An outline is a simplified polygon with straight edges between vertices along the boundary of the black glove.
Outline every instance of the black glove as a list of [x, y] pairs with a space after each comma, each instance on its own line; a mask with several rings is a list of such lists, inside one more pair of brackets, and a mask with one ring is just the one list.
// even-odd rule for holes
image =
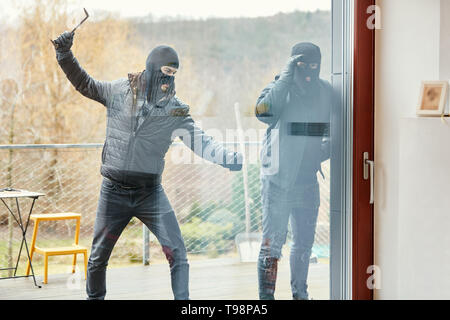
[[294, 72], [298, 62], [302, 61], [302, 58], [305, 56], [301, 54], [299, 55], [291, 56], [282, 72], [281, 72], [279, 80], [286, 82], [292, 82], [294, 78]]
[[231, 171], [239, 171], [242, 169], [243, 157], [241, 153], [237, 152], [230, 152], [225, 154], [224, 155], [224, 163], [222, 167], [227, 168]]
[[60, 60], [64, 58], [70, 51], [73, 41], [74, 33], [67, 31], [66, 31], [60, 35], [54, 42], [56, 50], [56, 55], [58, 60]]

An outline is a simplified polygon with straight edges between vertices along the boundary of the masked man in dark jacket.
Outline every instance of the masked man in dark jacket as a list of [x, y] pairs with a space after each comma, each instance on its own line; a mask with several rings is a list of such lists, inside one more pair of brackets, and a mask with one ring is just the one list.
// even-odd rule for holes
[[307, 284], [308, 271], [320, 201], [319, 185], [317, 178], [317, 172], [322, 174], [321, 163], [329, 158], [329, 126], [332, 103], [332, 86], [320, 78], [321, 54], [319, 47], [310, 43], [298, 43], [292, 49], [291, 56], [284, 70], [262, 92], [257, 101], [255, 113], [259, 120], [269, 125], [264, 140], [261, 155], [262, 166], [261, 171], [263, 220], [263, 238], [258, 263], [259, 299], [274, 299], [274, 294], [277, 272], [277, 263], [281, 256], [282, 247], [285, 243], [290, 219], [293, 238], [293, 243], [290, 254], [291, 286], [294, 299], [308, 299]]
[[101, 103], [106, 107], [107, 115], [106, 138], [102, 153], [101, 173], [103, 177], [94, 229], [94, 235], [90, 257], [88, 263], [86, 291], [89, 299], [104, 299], [106, 292], [106, 267], [113, 248], [121, 233], [130, 220], [134, 216], [141, 220], [158, 239], [168, 260], [170, 267], [172, 288], [175, 299], [189, 299], [188, 285], [189, 273], [186, 251], [175, 214], [161, 185], [161, 177], [164, 167], [164, 157], [174, 139], [178, 137], [198, 155], [212, 162], [234, 171], [240, 170], [242, 166], [242, 154], [228, 151], [197, 127], [189, 114], [189, 107], [175, 96], [174, 76], [179, 66], [178, 54], [169, 46], [158, 46], [151, 51], [146, 62], [146, 68], [142, 73], [130, 74], [125, 78], [110, 82], [98, 81], [89, 76], [80, 65], [70, 49], [73, 42], [74, 33], [66, 32], [55, 40], [57, 61], [69, 80], [78, 91], [85, 96]]

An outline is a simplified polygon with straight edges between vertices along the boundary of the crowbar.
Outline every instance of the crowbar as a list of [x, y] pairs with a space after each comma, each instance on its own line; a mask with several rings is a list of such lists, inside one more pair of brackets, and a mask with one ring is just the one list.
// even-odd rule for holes
[[[74, 33], [79, 26], [80, 28], [81, 24], [83, 24], [89, 17], [89, 15], [86, 9], [84, 7], [83, 9], [84, 11], [86, 16], [85, 17], [71, 32], [72, 33]], [[54, 40], [50, 40], [54, 46], [56, 50], [57, 48], [58, 50], [58, 44], [54, 42], [56, 41]]]

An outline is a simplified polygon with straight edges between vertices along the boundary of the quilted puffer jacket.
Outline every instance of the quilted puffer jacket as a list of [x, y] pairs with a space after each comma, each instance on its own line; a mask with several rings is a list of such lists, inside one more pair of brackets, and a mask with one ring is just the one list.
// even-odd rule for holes
[[299, 183], [299, 177], [306, 176], [315, 176], [317, 171], [323, 175], [320, 164], [330, 158], [330, 117], [335, 100], [332, 87], [326, 80], [319, 80], [318, 94], [309, 97], [300, 95], [294, 85], [282, 81], [278, 75], [261, 93], [256, 103], [255, 114], [259, 120], [269, 125], [264, 138], [261, 153], [261, 176], [278, 186], [286, 190], [291, 189], [294, 185]]
[[178, 137], [198, 155], [209, 161], [226, 167], [230, 160], [223, 157], [224, 153], [228, 158], [235, 153], [228, 152], [218, 143], [196, 126], [194, 121], [189, 113], [189, 106], [174, 96], [165, 107], [148, 106], [144, 116], [138, 117], [140, 109], [144, 104], [143, 90], [145, 83], [144, 73], [129, 74], [128, 77], [109, 82], [95, 80], [82, 68], [71, 51], [57, 62], [77, 91], [89, 98], [99, 102], [107, 108], [107, 120], [106, 137], [102, 152], [101, 175], [124, 185], [137, 186], [159, 183], [165, 164], [164, 157], [174, 139]]

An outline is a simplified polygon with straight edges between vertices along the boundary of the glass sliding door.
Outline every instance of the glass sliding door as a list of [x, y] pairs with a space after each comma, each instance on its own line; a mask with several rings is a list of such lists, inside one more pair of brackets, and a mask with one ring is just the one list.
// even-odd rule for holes
[[332, 0], [332, 84], [336, 94], [336, 103], [338, 107], [333, 110], [331, 117], [332, 125], [331, 172], [330, 203], [330, 299], [351, 299], [352, 243], [352, 184], [353, 108], [353, 47], [354, 2], [350, 0]]
[[[72, 89], [62, 101], [49, 94], [48, 84], [70, 86], [56, 59], [48, 37], [79, 10], [64, 1], [48, 0], [45, 12], [39, 4], [29, 3], [30, 14], [20, 21], [20, 28], [4, 26], [10, 36], [1, 40], [0, 54], [5, 64], [21, 66], [20, 76], [3, 70], [4, 101], [15, 82], [25, 100], [16, 105], [26, 105], [33, 117], [14, 117], [14, 108], [6, 107], [0, 117], [14, 129], [14, 142], [22, 146], [1, 146], [12, 142], [4, 139], [0, 147], [9, 153], [0, 157], [0, 164], [11, 169], [2, 174], [8, 184], [38, 186], [44, 181], [48, 200], [37, 210], [82, 212], [84, 221], [79, 239], [91, 244], [96, 218], [96, 211], [102, 178], [98, 165], [112, 166], [110, 174], [130, 177], [123, 187], [133, 190], [137, 181], [161, 177], [164, 190], [158, 209], [175, 214], [165, 229], [186, 252], [190, 274], [183, 273], [183, 286], [189, 277], [190, 299], [286, 299], [350, 299], [361, 294], [355, 288], [355, 282], [365, 295], [365, 273], [373, 248], [359, 244], [371, 238], [370, 215], [365, 215], [368, 181], [360, 182], [363, 150], [373, 155], [373, 149], [360, 145], [363, 136], [366, 144], [374, 141], [369, 130], [359, 132], [370, 118], [355, 117], [355, 109], [370, 105], [370, 82], [361, 66], [370, 64], [371, 45], [357, 47], [368, 33], [363, 27], [367, 7], [373, 0], [326, 0], [302, 1], [280, 0], [274, 2], [233, 0], [218, 2], [173, 0], [170, 4], [141, 2], [124, 10], [123, 6], [112, 2], [108, 8], [89, 2], [93, 17], [78, 30], [75, 41], [77, 61], [106, 86], [116, 79], [125, 79], [122, 93], [110, 93], [108, 108], [88, 107], [103, 99], [84, 100]], [[160, 244], [157, 238], [135, 213], [115, 244], [108, 266], [173, 264], [171, 249]], [[11, 250], [20, 243], [11, 232], [0, 233], [0, 264], [11, 264]], [[170, 288], [161, 282], [161, 287], [148, 287], [155, 297], [172, 299]], [[61, 114], [65, 117], [53, 117], [50, 124], [32, 120], [49, 118], [41, 105], [54, 106], [49, 115]], [[25, 42], [39, 32], [38, 38], [49, 46], [49, 50]], [[37, 149], [30, 141], [50, 142], [34, 155], [21, 149]], [[43, 66], [27, 56], [45, 56], [47, 73], [40, 72]], [[40, 235], [47, 241], [58, 241], [50, 229]], [[11, 222], [3, 214], [0, 225], [11, 231]], [[15, 54], [13, 43], [20, 38], [21, 54]], [[26, 37], [13, 37], [22, 29], [29, 33]], [[90, 193], [75, 187], [80, 184], [91, 187]], [[63, 188], [74, 198], [67, 199], [61, 196]], [[72, 149], [71, 158], [58, 149]], [[105, 144], [87, 145], [87, 141], [101, 142]], [[45, 26], [32, 29], [22, 26]]]
[[[181, 18], [141, 23], [139, 30], [148, 37], [143, 44], [148, 47], [167, 40], [180, 52], [181, 64], [177, 77], [177, 95], [189, 104], [192, 115], [206, 133], [218, 141], [223, 141], [229, 150], [244, 152], [245, 162], [241, 172], [224, 171], [185, 152], [181, 143], [176, 140], [169, 151], [164, 178], [167, 192], [179, 220], [189, 258], [195, 260], [216, 257], [238, 261], [243, 269], [255, 276], [253, 283], [248, 282], [244, 290], [238, 290], [228, 299], [293, 299], [351, 299], [352, 259], [352, 242], [353, 60], [353, 28], [354, 0], [319, 1], [312, 7], [301, 2], [294, 8], [283, 8], [280, 13], [270, 11], [269, 4], [265, 13], [249, 6], [224, 17], [221, 11], [210, 13], [218, 18], [197, 19]], [[198, 7], [192, 15], [202, 17], [203, 11]]]

